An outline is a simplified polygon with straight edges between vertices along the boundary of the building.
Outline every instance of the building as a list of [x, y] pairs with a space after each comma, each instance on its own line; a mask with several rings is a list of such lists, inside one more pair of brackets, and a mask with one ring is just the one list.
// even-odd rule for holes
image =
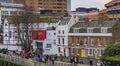
[[111, 1], [106, 4], [105, 5], [106, 9], [101, 10], [101, 13], [105, 14], [107, 16], [109, 16], [107, 17], [111, 20], [120, 20], [120, 4], [119, 6], [120, 2], [119, 0], [113, 0]]
[[0, 9], [0, 24], [1, 24], [3, 19], [8, 16], [13, 15], [18, 15], [23, 13], [24, 9], [24, 5], [23, 4], [19, 4], [9, 3], [1, 2], [0, 5], [1, 6]]
[[20, 4], [24, 4], [24, 0], [12, 0], [13, 3]]
[[44, 12], [47, 11], [45, 12], [59, 13], [63, 13], [67, 11], [70, 12], [71, 8], [71, 0], [23, 0], [25, 1], [25, 5], [29, 7], [33, 7], [35, 11], [40, 12]]
[[71, 11], [71, 15], [81, 15], [82, 16], [94, 14], [98, 14], [99, 13], [99, 9], [95, 8], [89, 8], [79, 7], [78, 9], [77, 7], [75, 11]]
[[98, 15], [99, 13], [99, 9], [95, 8], [89, 8], [79, 7], [78, 9], [77, 7], [75, 11], [71, 11], [70, 15], [71, 14], [73, 16], [78, 16], [85, 17], [89, 15]]
[[81, 18], [78, 22], [71, 27], [69, 32], [68, 34], [68, 38], [69, 54], [71, 56], [76, 56], [88, 58], [88, 57], [91, 58], [97, 58], [101, 57], [101, 55], [104, 51], [104, 50], [108, 45], [109, 44], [113, 43], [112, 42], [112, 29], [116, 22], [112, 21], [107, 21], [99, 19], [97, 20], [92, 20], [92, 21], [87, 19], [85, 20], [81, 20]]
[[[47, 54], [52, 55], [57, 53], [57, 50], [54, 49], [58, 48], [55, 46], [57, 46], [56, 41], [56, 32], [55, 28], [57, 24], [58, 23], [48, 23], [50, 24], [46, 23], [34, 23], [31, 25], [35, 28], [32, 28], [32, 32], [33, 33], [29, 34], [32, 42], [31, 45], [33, 46], [33, 50], [39, 52], [40, 52], [41, 50], [42, 54]], [[3, 44], [0, 45], [0, 48], [7, 48], [9, 50], [16, 50], [21, 51], [22, 49], [21, 50], [21, 45], [20, 45], [21, 43], [18, 37], [18, 34], [17, 29], [15, 25], [16, 24], [13, 24], [9, 22], [10, 20], [5, 19], [3, 25]], [[18, 26], [20, 27], [20, 35], [23, 35], [24, 31], [21, 23], [20, 25], [22, 26]], [[31, 27], [30, 25], [29, 30]], [[50, 38], [53, 37], [52, 39]], [[44, 53], [43, 51], [44, 49]]]
[[57, 49], [56, 38], [56, 31], [55, 27], [48, 27], [47, 30], [33, 30], [32, 36], [33, 44], [34, 51], [35, 49], [38, 54], [49, 55], [53, 55], [57, 54], [57, 50], [55, 49]]
[[69, 55], [68, 52], [68, 33], [70, 29], [70, 28], [75, 22], [75, 21], [74, 17], [63, 17], [62, 19], [61, 17], [61, 21], [60, 19], [56, 28], [56, 29], [57, 43], [56, 41], [57, 45], [57, 47], [58, 49], [57, 48], [58, 52], [57, 54], [60, 56], [68, 56]]

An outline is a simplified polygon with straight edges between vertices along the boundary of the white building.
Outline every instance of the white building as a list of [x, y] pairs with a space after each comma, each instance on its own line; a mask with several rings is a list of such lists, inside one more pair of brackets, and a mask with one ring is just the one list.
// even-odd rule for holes
[[58, 22], [58, 26], [56, 27], [56, 31], [57, 35], [56, 33], [57, 37], [57, 42], [58, 50], [57, 48], [58, 52], [57, 54], [60, 56], [60, 55], [64, 56], [68, 56], [69, 55], [68, 52], [68, 33], [70, 29], [70, 28], [75, 22], [75, 21], [74, 17], [64, 17]]
[[0, 7], [1, 5], [0, 10], [0, 25], [2, 23], [2, 19], [3, 19], [7, 16], [14, 15], [18, 14], [18, 15], [23, 13], [24, 9], [23, 10], [24, 6], [23, 4], [18, 4], [10, 3], [0, 2]]
[[[57, 50], [55, 49], [57, 49], [56, 38], [56, 32], [55, 27], [49, 27], [45, 30], [35, 30], [38, 31], [38, 34], [43, 34], [40, 36], [41, 35], [37, 35], [38, 39], [34, 40], [33, 39], [33, 44], [32, 44], [35, 51], [36, 49], [37, 53], [47, 55], [53, 55], [57, 54]], [[45, 39], [44, 37], [45, 35]], [[40, 37], [41, 37], [41, 38], [40, 39]], [[44, 39], [43, 40], [43, 38], [44, 38]]]
[[[33, 43], [30, 43], [33, 45], [33, 49], [36, 50], [37, 49], [37, 45], [39, 49], [40, 45], [42, 46], [42, 50], [44, 50], [44, 53], [42, 54], [47, 54], [52, 55], [57, 53], [56, 47], [57, 49], [56, 45], [57, 47], [56, 42], [56, 32], [55, 28], [57, 24], [58, 23], [48, 23], [50, 24], [46, 23], [33, 23], [33, 28], [34, 26], [33, 30], [42, 30], [46, 31], [46, 38], [43, 40], [33, 40]], [[7, 48], [9, 50], [17, 50], [21, 51], [21, 46], [17, 45], [19, 44], [20, 44], [20, 43], [17, 36], [17, 29], [15, 25], [13, 24], [9, 24], [8, 20], [6, 19], [5, 18], [3, 25], [3, 38], [4, 36], [3, 40], [3, 44], [1, 46], [0, 44], [0, 48]], [[31, 37], [32, 39], [32, 36]]]

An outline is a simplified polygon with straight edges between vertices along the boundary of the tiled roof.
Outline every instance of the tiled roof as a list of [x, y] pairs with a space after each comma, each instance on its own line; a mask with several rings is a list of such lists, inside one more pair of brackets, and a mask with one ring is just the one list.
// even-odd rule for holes
[[86, 16], [86, 18], [91, 19], [98, 19], [99, 17], [98, 13], [97, 15], [90, 15]]
[[94, 22], [87, 22], [89, 23], [85, 26], [85, 22], [79, 22], [72, 26], [72, 27], [110, 27], [114, 26], [116, 22], [112, 21], [105, 21], [101, 23], [101, 26], [98, 22], [98, 21]]
[[120, 6], [114, 6], [108, 9], [106, 10], [111, 10], [120, 9]]
[[112, 5], [117, 2], [120, 2], [120, 0], [113, 0], [111, 1], [106, 4], [105, 5], [105, 6]]
[[107, 9], [104, 9], [100, 10], [100, 13], [104, 13], [108, 10]]

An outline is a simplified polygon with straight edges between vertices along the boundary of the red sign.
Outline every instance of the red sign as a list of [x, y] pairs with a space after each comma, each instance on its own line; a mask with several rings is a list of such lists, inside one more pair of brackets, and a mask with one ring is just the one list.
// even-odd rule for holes
[[46, 30], [33, 30], [32, 33], [32, 40], [45, 40], [46, 38]]

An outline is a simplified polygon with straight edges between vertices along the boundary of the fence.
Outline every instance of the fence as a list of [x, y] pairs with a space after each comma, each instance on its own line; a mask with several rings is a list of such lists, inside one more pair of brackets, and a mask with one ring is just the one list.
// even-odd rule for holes
[[69, 63], [57, 61], [56, 60], [54, 66], [71, 66], [71, 64]]
[[0, 58], [5, 60], [8, 61], [16, 63], [25, 65], [30, 66], [34, 66], [35, 63], [34, 62], [32, 59], [25, 59], [19, 56], [15, 55], [9, 55], [0, 53]]
[[[18, 64], [21, 64], [26, 66], [53, 66], [53, 65], [52, 65], [49, 63], [49, 64], [40, 63], [39, 61], [38, 63], [34, 62], [34, 59], [25, 59], [21, 57], [16, 55], [7, 55], [7, 54], [2, 54], [2, 53], [0, 53], [0, 59], [3, 59], [3, 60], [10, 61], [10, 62], [13, 62]], [[54, 66], [71, 66], [71, 64], [67, 62], [57, 61], [54, 62]], [[84, 66], [84, 65], [77, 65], [77, 66]], [[86, 66], [86, 65], [85, 65]], [[88, 66], [88, 65], [87, 66]]]

